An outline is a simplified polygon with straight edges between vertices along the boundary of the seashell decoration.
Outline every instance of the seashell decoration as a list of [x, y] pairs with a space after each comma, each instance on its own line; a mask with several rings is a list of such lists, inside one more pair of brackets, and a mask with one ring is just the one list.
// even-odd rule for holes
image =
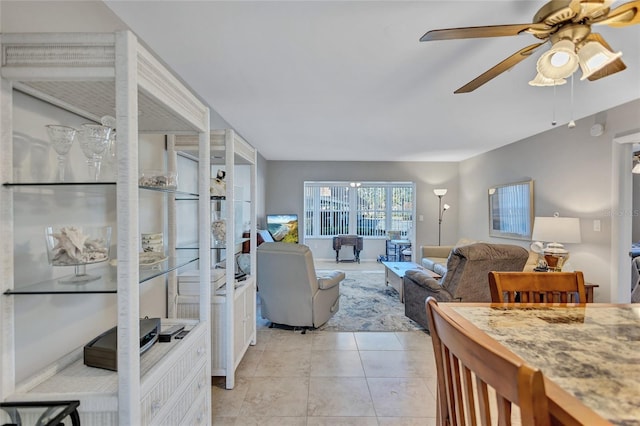
[[215, 244], [219, 245], [225, 243], [226, 237], [226, 221], [223, 219], [218, 219], [213, 221], [211, 226], [212, 228], [212, 233]]
[[[49, 259], [51, 264], [55, 266], [64, 266], [102, 262], [108, 260], [109, 256], [109, 244], [110, 228], [107, 227], [107, 232], [106, 237], [101, 233], [96, 233], [99, 235], [93, 235], [83, 232], [83, 228], [72, 226], [56, 228], [51, 227], [47, 228], [47, 239], [49, 246]], [[51, 248], [52, 244], [50, 236], [56, 241]]]

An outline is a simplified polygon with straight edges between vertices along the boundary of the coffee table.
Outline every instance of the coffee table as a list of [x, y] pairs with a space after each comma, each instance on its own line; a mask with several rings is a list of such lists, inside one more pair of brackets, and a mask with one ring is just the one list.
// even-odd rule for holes
[[421, 270], [436, 279], [442, 278], [440, 275], [413, 262], [393, 262], [383, 261], [382, 263], [385, 267], [385, 284], [391, 286], [398, 291], [401, 303], [404, 303], [403, 284], [403, 278], [407, 270], [416, 269]]

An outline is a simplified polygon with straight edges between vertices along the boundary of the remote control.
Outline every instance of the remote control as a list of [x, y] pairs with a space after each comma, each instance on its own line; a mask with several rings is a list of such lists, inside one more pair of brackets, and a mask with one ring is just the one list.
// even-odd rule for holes
[[170, 342], [173, 336], [175, 335], [184, 329], [184, 325], [174, 325], [165, 330], [161, 331], [159, 337], [159, 341], [162, 342]]
[[175, 337], [175, 339], [181, 339], [185, 337], [189, 332], [189, 330], [181, 330]]

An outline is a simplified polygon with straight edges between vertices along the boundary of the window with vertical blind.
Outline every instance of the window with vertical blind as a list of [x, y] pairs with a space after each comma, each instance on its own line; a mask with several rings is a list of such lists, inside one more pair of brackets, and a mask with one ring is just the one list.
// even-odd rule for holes
[[402, 237], [409, 237], [414, 226], [414, 202], [415, 184], [408, 182], [304, 182], [304, 237], [315, 237], [334, 236], [340, 234], [355, 234], [365, 237], [379, 237], [386, 238], [388, 231], [398, 231]]

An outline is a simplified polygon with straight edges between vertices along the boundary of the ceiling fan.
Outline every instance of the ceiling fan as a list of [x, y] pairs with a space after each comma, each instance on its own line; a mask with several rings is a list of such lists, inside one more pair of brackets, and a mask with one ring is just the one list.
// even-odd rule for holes
[[573, 74], [580, 65], [582, 72], [582, 79], [593, 81], [626, 69], [626, 66], [620, 58], [621, 52], [614, 53], [602, 36], [591, 31], [591, 25], [607, 25], [611, 27], [623, 27], [640, 23], [640, 0], [632, 1], [611, 9], [612, 0], [551, 0], [538, 10], [531, 23], [456, 28], [432, 30], [421, 36], [420, 41], [512, 36], [528, 33], [543, 41], [525, 47], [507, 58], [454, 92], [455, 94], [471, 92], [530, 56], [543, 45], [550, 41], [552, 47], [540, 57], [536, 66], [538, 74], [529, 84], [536, 86], [552, 86], [566, 83], [565, 78]]

